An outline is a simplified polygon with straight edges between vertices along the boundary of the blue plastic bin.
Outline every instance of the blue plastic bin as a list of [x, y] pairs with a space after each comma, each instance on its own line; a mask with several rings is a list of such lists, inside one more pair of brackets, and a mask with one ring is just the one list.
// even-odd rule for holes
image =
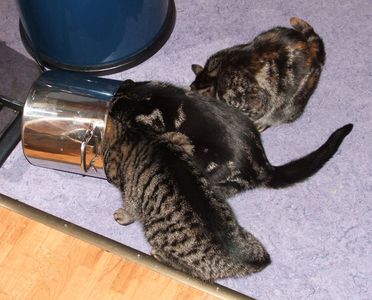
[[159, 50], [169, 37], [173, 29], [175, 21], [175, 8], [173, 0], [72, 0], [17, 0], [20, 13], [20, 29], [22, 38], [26, 47], [41, 65], [51, 68], [58, 68], [72, 71], [89, 72], [112, 71], [129, 68], [142, 62]]

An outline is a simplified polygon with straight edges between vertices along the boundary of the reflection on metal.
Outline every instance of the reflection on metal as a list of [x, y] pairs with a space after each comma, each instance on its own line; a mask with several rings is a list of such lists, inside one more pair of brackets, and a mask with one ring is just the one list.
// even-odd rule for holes
[[143, 253], [105, 237], [68, 222], [18, 201], [10, 198], [4, 195], [0, 194], [0, 206], [11, 210], [24, 216], [67, 234], [75, 237], [129, 260], [134, 261], [151, 269], [157, 272], [195, 288], [203, 291], [221, 299], [232, 300], [254, 300], [254, 299], [232, 290], [217, 284], [211, 284], [200, 281], [180, 272], [161, 264], [153, 258]]
[[94, 123], [91, 123], [86, 131], [83, 141], [81, 144], [81, 161], [80, 163], [81, 169], [84, 173], [88, 172], [88, 170], [92, 167], [97, 173], [97, 170], [94, 164], [97, 157], [97, 155], [92, 159], [87, 168], [86, 159], [86, 150], [89, 143], [95, 135], [94, 136], [94, 131], [96, 127]]
[[33, 85], [30, 91], [23, 111], [22, 142], [24, 153], [28, 160], [34, 165], [96, 177], [105, 178], [103, 167], [102, 146], [110, 101], [122, 82], [118, 81], [59, 71], [51, 71], [43, 74]]

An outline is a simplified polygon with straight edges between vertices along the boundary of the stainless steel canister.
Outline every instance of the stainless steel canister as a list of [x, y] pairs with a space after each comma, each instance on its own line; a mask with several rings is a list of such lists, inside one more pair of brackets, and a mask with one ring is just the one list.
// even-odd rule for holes
[[22, 138], [23, 151], [26, 157], [33, 165], [102, 178], [106, 178], [103, 168], [102, 146], [110, 103], [122, 82], [118, 81], [62, 71], [49, 71], [42, 74], [33, 84], [26, 101], [23, 113]]

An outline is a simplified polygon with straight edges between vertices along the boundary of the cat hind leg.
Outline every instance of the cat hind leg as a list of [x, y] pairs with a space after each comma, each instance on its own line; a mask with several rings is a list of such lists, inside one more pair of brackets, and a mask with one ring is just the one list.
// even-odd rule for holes
[[113, 215], [116, 222], [120, 224], [121, 225], [128, 225], [134, 222], [135, 220], [135, 218], [131, 215], [123, 208], [120, 208], [116, 210]]
[[271, 126], [264, 121], [265, 120], [260, 119], [256, 121], [254, 121], [254, 124], [257, 130], [261, 133], [266, 130], [266, 129], [270, 127]]

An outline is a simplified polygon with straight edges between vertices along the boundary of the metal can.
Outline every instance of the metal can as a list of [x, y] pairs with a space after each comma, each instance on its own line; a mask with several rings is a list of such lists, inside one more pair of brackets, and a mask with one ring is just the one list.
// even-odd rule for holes
[[23, 112], [22, 129], [22, 144], [24, 153], [29, 162], [33, 165], [102, 178], [106, 178], [103, 166], [103, 157], [102, 148], [109, 108], [112, 100], [122, 82], [120, 81], [61, 71], [49, 71], [42, 74], [34, 83], [27, 98]]

